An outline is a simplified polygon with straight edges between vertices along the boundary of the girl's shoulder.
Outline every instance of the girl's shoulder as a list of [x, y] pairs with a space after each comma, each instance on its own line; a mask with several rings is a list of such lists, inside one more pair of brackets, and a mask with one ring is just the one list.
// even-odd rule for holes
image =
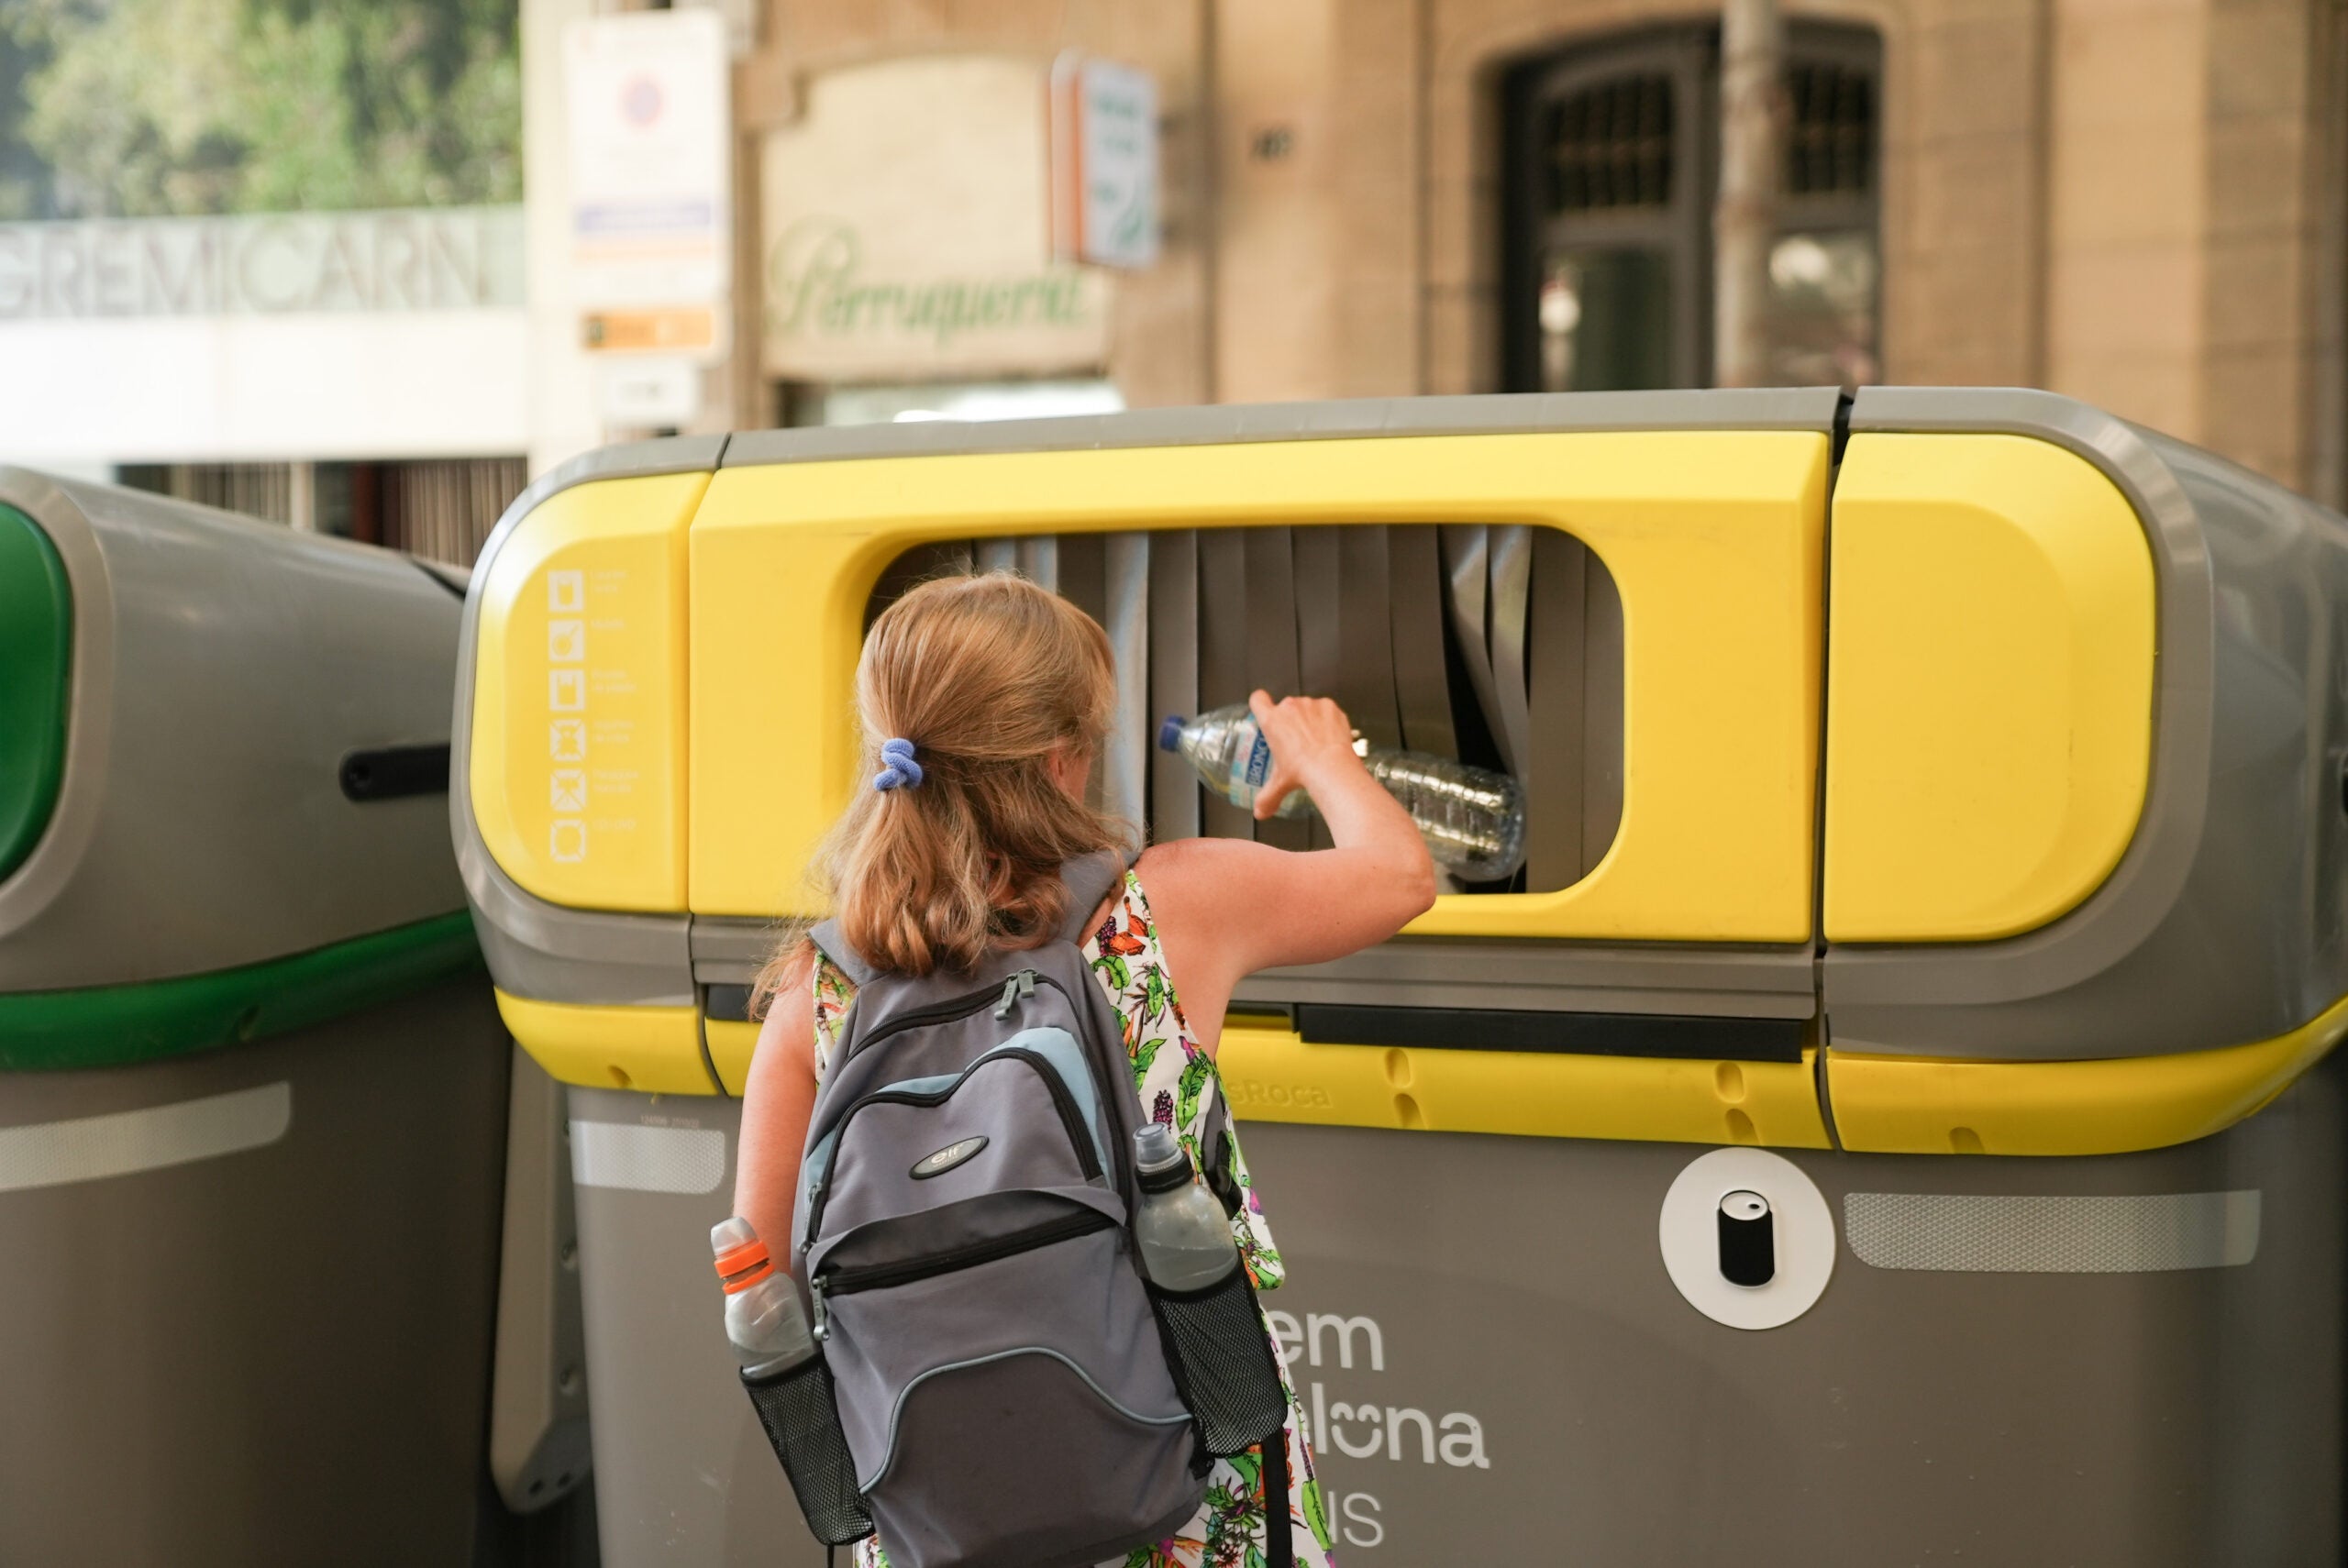
[[1281, 875], [1289, 863], [1310, 858], [1241, 838], [1193, 837], [1149, 845], [1138, 859], [1134, 873], [1147, 887], [1149, 905], [1180, 927], [1212, 931], [1286, 891]]
[[1215, 897], [1235, 881], [1246, 878], [1264, 848], [1249, 840], [1214, 837], [1191, 837], [1151, 845], [1143, 851], [1128, 877], [1138, 878], [1149, 889], [1153, 902], [1163, 903], [1170, 897], [1179, 903], [1195, 896]]

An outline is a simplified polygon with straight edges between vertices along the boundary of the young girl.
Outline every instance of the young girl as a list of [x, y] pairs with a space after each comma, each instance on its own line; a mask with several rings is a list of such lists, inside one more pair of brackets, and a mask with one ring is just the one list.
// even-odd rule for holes
[[[1113, 707], [1114, 672], [1105, 633], [1078, 608], [1024, 579], [1002, 572], [929, 581], [903, 596], [875, 622], [856, 678], [869, 780], [829, 838], [817, 864], [845, 938], [876, 968], [915, 975], [968, 968], [989, 949], [1038, 946], [1064, 925], [1062, 863], [1129, 842], [1129, 828], [1085, 805], [1087, 784]], [[1212, 1066], [1226, 1005], [1238, 980], [1259, 968], [1333, 959], [1385, 939], [1431, 904], [1436, 885], [1428, 855], [1409, 816], [1360, 767], [1345, 714], [1328, 700], [1291, 697], [1276, 703], [1259, 690], [1250, 703], [1273, 752], [1273, 769], [1256, 804], [1261, 817], [1295, 788], [1309, 790], [1336, 847], [1294, 854], [1236, 839], [1202, 838], [1151, 846], [1092, 915], [1084, 953], [1118, 1012], [1145, 1111], [1171, 1122], [1194, 1162], [1203, 1159], [1198, 1138], [1221, 1084]], [[759, 980], [768, 1009], [745, 1094], [736, 1206], [763, 1237], [787, 1237], [812, 1103], [854, 996], [851, 982], [803, 939], [787, 942]], [[1124, 1568], [1213, 1568], [1266, 1551], [1266, 1506], [1286, 1508], [1300, 1568], [1326, 1568], [1330, 1529], [1290, 1383], [1286, 1497], [1265, 1499], [1260, 1456], [1217, 1460], [1200, 1512], [1174, 1538], [1130, 1554]], [[1277, 1288], [1284, 1270], [1235, 1140], [1225, 1142], [1225, 1188], [1245, 1195], [1235, 1232], [1257, 1288]], [[854, 1555], [858, 1568], [885, 1564], [885, 1543], [867, 1539]]]

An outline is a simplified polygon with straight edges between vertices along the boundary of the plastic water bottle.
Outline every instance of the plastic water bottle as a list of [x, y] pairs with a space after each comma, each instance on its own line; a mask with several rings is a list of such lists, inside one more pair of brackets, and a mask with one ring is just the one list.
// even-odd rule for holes
[[1163, 1291], [1194, 1293], [1223, 1281], [1239, 1264], [1236, 1242], [1222, 1206], [1193, 1176], [1191, 1163], [1170, 1130], [1154, 1121], [1135, 1133], [1136, 1175], [1143, 1196], [1132, 1227], [1146, 1278]]
[[[1465, 882], [1497, 881], [1512, 876], [1523, 863], [1525, 812], [1521, 787], [1512, 777], [1425, 753], [1369, 747], [1357, 740], [1355, 745], [1368, 771], [1400, 801], [1413, 819], [1435, 862]], [[1247, 706], [1235, 703], [1191, 719], [1169, 715], [1160, 726], [1159, 745], [1190, 760], [1208, 786], [1235, 805], [1249, 811], [1271, 768], [1271, 749]], [[1304, 790], [1290, 791], [1275, 812], [1281, 817], [1300, 817], [1314, 810]]]
[[815, 1353], [816, 1348], [796, 1290], [787, 1273], [776, 1267], [748, 1220], [735, 1216], [721, 1222], [710, 1232], [715, 1264], [725, 1292], [725, 1321], [728, 1338], [744, 1370], [771, 1371], [797, 1364]]

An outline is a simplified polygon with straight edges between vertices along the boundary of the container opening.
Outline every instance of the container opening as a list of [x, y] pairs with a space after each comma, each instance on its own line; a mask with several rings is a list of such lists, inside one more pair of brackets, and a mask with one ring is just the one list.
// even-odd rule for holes
[[911, 587], [936, 575], [1013, 569], [1069, 598], [1106, 627], [1120, 667], [1119, 717], [1095, 782], [1104, 806], [1144, 822], [1155, 840], [1197, 835], [1247, 836], [1294, 850], [1326, 845], [1317, 821], [1257, 822], [1201, 789], [1182, 761], [1154, 750], [1157, 721], [1243, 701], [1253, 688], [1333, 696], [1372, 745], [1423, 751], [1513, 775], [1525, 790], [1526, 864], [1511, 880], [1454, 889], [1473, 893], [1555, 890], [1576, 883], [1601, 860], [1619, 829], [1623, 795], [1623, 653], [1622, 601], [1606, 566], [1574, 536], [1545, 526], [1422, 524], [1243, 527], [939, 541], [904, 552], [884, 570], [868, 603], [866, 624]]

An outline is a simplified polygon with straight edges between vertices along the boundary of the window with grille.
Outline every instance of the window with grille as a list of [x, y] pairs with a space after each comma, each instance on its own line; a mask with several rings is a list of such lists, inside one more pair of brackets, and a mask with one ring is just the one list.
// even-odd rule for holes
[[1674, 167], [1672, 79], [1666, 74], [1645, 73], [1617, 78], [1576, 94], [1553, 105], [1549, 113], [1550, 184], [1549, 206], [1554, 211], [1597, 212], [1623, 207], [1660, 207], [1669, 204]]
[[1787, 189], [1789, 195], [1865, 194], [1873, 189], [1876, 133], [1876, 83], [1871, 72], [1829, 61], [1795, 62], [1788, 72], [1789, 124]]
[[[1721, 150], [1719, 34], [1712, 24], [1689, 24], [1639, 29], [1573, 46], [1513, 71], [1504, 83], [1503, 378], [1510, 391], [1594, 391], [1707, 385], [1711, 379], [1712, 221]], [[1769, 264], [1770, 379], [1784, 384], [1862, 384], [1877, 379], [1880, 42], [1868, 28], [1799, 19], [1787, 25], [1785, 178]]]

